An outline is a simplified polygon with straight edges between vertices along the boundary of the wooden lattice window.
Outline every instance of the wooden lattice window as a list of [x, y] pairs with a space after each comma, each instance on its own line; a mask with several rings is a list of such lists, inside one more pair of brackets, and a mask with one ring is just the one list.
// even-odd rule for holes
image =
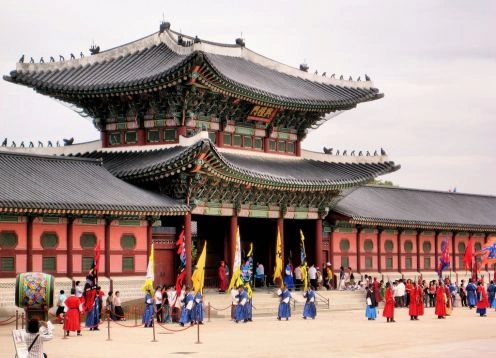
[[374, 246], [373, 241], [369, 239], [368, 239], [364, 241], [364, 250], [367, 252], [371, 252], [373, 250]]
[[112, 145], [117, 145], [121, 144], [121, 133], [119, 132], [114, 132], [109, 134], [109, 144]]
[[56, 271], [56, 257], [43, 257], [42, 260], [42, 270], [45, 272], [52, 271]]
[[391, 240], [386, 240], [384, 244], [385, 251], [388, 252], [392, 252], [394, 247], [393, 241]]
[[125, 271], [134, 271], [134, 257], [123, 257], [122, 260], [122, 270]]
[[251, 148], [253, 145], [253, 141], [252, 137], [248, 136], [244, 136], [244, 147], [246, 147]]
[[147, 141], [150, 143], [155, 143], [160, 141], [160, 134], [159, 130], [148, 130], [147, 135]]
[[412, 258], [410, 257], [406, 257], [405, 260], [405, 268], [408, 269], [412, 269]]
[[413, 248], [413, 244], [412, 241], [408, 240], [407, 239], [404, 243], [404, 251], [407, 252], [412, 252]]
[[223, 137], [223, 141], [224, 145], [229, 146], [233, 145], [232, 144], [232, 135], [229, 133], [224, 133]]
[[83, 233], [80, 238], [80, 244], [83, 249], [87, 249], [94, 248], [96, 247], [97, 239], [95, 234], [93, 233]]
[[210, 132], [209, 130], [208, 135], [209, 139], [215, 144], [216, 144], [217, 138], [216, 133], [214, 132]]
[[58, 237], [56, 233], [54, 232], [43, 232], [40, 239], [41, 243], [41, 245], [44, 249], [51, 248], [56, 248], [58, 244]]
[[276, 141], [274, 140], [269, 140], [269, 150], [272, 151], [276, 151]]
[[122, 236], [120, 242], [122, 249], [134, 249], [136, 246], [136, 239], [134, 235], [132, 234], [125, 234], [123, 235]]
[[88, 271], [93, 267], [94, 257], [86, 256], [88, 257], [82, 257], [82, 268], [83, 272], [87, 272]]
[[342, 256], [341, 259], [341, 266], [345, 267], [349, 267], [349, 257], [347, 256]]
[[429, 257], [424, 257], [424, 269], [431, 269], [431, 258]]
[[175, 142], [177, 139], [177, 133], [176, 129], [165, 129], [164, 132], [164, 141], [167, 142]]
[[370, 269], [372, 268], [372, 257], [368, 257], [370, 256], [366, 257], [365, 258], [365, 268]]
[[294, 153], [295, 151], [295, 146], [294, 142], [288, 142], [287, 145], [287, 152], [290, 153]]
[[286, 150], [286, 142], [284, 141], [280, 141], [278, 142], [278, 146], [277, 150], [280, 152], [285, 152]]
[[256, 137], [254, 140], [254, 148], [257, 149], [263, 149], [263, 140], [260, 138]]
[[15, 231], [1, 231], [0, 234], [0, 247], [3, 249], [11, 248], [15, 248], [16, 247], [18, 243], [18, 239], [17, 235]]
[[430, 242], [428, 241], [424, 241], [423, 244], [423, 252], [425, 253], [429, 253], [431, 252], [432, 246]]
[[[346, 252], [349, 251], [350, 247], [350, 243], [348, 239], [342, 239], [340, 242], [339, 247], [340, 245], [340, 249], [342, 252]], [[347, 268], [347, 265], [346, 266]]]
[[464, 253], [466, 248], [465, 243], [461, 242], [458, 245], [458, 252], [460, 253]]
[[474, 248], [475, 252], [480, 251], [482, 248], [482, 244], [480, 242], [476, 242], [474, 245]]
[[242, 139], [241, 135], [239, 135], [235, 134], [233, 140], [233, 146], [241, 147], [242, 145]]
[[0, 259], [1, 261], [1, 271], [4, 272], [15, 272], [15, 261], [14, 257], [3, 257]]
[[388, 269], [392, 269], [393, 267], [393, 258], [391, 257], [386, 257], [386, 268]]

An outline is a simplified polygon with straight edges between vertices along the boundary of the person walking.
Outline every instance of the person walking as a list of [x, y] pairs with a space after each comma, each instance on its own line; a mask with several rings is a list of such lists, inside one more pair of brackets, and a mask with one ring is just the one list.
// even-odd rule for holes
[[57, 302], [56, 319], [57, 323], [63, 323], [63, 315], [65, 306], [64, 303], [67, 297], [64, 290], [60, 290]]
[[393, 290], [390, 282], [386, 282], [385, 295], [385, 305], [383, 311], [383, 317], [387, 317], [387, 322], [395, 322], [394, 318], [395, 298], [394, 300]]
[[150, 289], [148, 289], [145, 295], [145, 299], [144, 300], [145, 304], [145, 308], [143, 313], [142, 322], [143, 323], [145, 328], [150, 327], [152, 327], [153, 323], [154, 307], [154, 300], [151, 293]]
[[462, 307], [467, 307], [467, 298], [465, 282], [462, 278], [459, 288], [459, 293]]
[[125, 321], [124, 311], [123, 310], [120, 295], [120, 291], [116, 291], [114, 297], [113, 306], [114, 304], [115, 316], [116, 320], [121, 320]]
[[417, 289], [416, 284], [415, 282], [409, 282], [408, 290], [409, 302], [409, 306], [408, 304], [409, 310], [410, 320], [418, 320], [418, 308], [417, 297], [418, 293]]
[[192, 317], [192, 312], [194, 304], [194, 297], [189, 287], [185, 287], [185, 295], [181, 302], [183, 303], [183, 307], [180, 318], [179, 323], [182, 326], [189, 323], [194, 324]]
[[303, 297], [306, 299], [306, 300], [303, 311], [303, 318], [306, 319], [308, 318], [315, 319], [317, 313], [316, 309], [315, 300], [315, 292], [312, 286], [309, 286]]
[[280, 298], [280, 301], [278, 309], [278, 314], [277, 319], [280, 320], [285, 317], [287, 321], [291, 315], [290, 301], [291, 295], [291, 294], [286, 285], [283, 285], [283, 288], [278, 290], [277, 294]]

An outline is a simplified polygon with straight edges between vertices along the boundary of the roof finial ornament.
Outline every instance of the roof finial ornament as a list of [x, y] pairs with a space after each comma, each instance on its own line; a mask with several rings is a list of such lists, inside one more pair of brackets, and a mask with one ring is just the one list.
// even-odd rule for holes
[[375, 150], [373, 156], [377, 156], [378, 155], [377, 150]]
[[381, 153], [382, 156], [386, 155], [386, 151], [382, 148], [380, 149]]
[[329, 77], [334, 78], [335, 78], [335, 73], [334, 73]]
[[242, 31], [240, 37], [235, 39], [236, 46], [237, 45], [241, 47], [245, 47], [245, 42], [243, 36], [243, 34]]
[[343, 152], [343, 156], [347, 156], [347, 150], [344, 150]]
[[2, 147], [6, 147], [7, 145], [7, 136], [2, 143], [1, 145]]
[[358, 156], [362, 156], [362, 151], [359, 151]]
[[19, 60], [19, 63], [24, 63], [24, 53]]
[[371, 81], [371, 79], [366, 73], [365, 75], [365, 80], [367, 81]]
[[315, 70], [314, 75], [318, 75], [318, 70]]
[[50, 56], [50, 62], [55, 62], [55, 60], [53, 56]]
[[353, 79], [351, 75], [349, 78], [349, 81], [353, 81]]
[[94, 40], [92, 44], [92, 45], [89, 50], [92, 56], [93, 55], [98, 54], [100, 51], [100, 47], [94, 44]]
[[337, 156], [341, 155], [340, 154], [339, 148], [336, 153]]
[[360, 82], [361, 81], [361, 77], [360, 76], [357, 78], [357, 82]]
[[84, 55], [82, 51], [80, 53], [80, 58], [84, 58]]
[[332, 155], [333, 153], [333, 148], [328, 148], [324, 146], [323, 148], [323, 152], [326, 154], [328, 154]]
[[30, 62], [28, 63], [32, 63], [31, 64], [35, 62], [33, 58], [34, 57], [30, 57]]
[[59, 55], [59, 60], [60, 62], [64, 62], [65, 60], [64, 56], [63, 55]]
[[39, 61], [40, 64], [43, 64], [44, 62], [44, 60], [42, 56]]
[[344, 79], [344, 76], [342, 74], [339, 79], [342, 80]]
[[308, 72], [309, 67], [307, 63], [306, 64], [306, 60], [305, 58], [302, 64], [300, 64], [299, 68], [301, 71]]
[[323, 72], [322, 75], [322, 77], [326, 77], [326, 72]]
[[47, 148], [48, 147], [53, 147], [53, 145], [51, 141], [52, 140], [48, 140]]
[[351, 152], [351, 156], [354, 156], [355, 154], [355, 150], [352, 150]]
[[366, 154], [366, 156], [370, 156], [370, 153], [367, 149]]
[[72, 145], [74, 141], [74, 137], [69, 138], [71, 139], [65, 139], [64, 137], [63, 142], [64, 140], [64, 146], [67, 146]]
[[184, 46], [184, 42], [183, 37], [180, 33], [178, 36], [178, 40], [177, 41], [178, 45], [183, 46]]
[[195, 35], [194, 41], [195, 45], [197, 43], [201, 43], [201, 41], [197, 35]]
[[165, 21], [165, 16], [163, 12], [163, 18], [161, 23], [160, 24], [159, 29], [159, 33], [163, 33], [165, 30], [169, 30], [171, 25], [170, 23]]
[[75, 59], [75, 55], [72, 53], [70, 53], [70, 59], [73, 60]]

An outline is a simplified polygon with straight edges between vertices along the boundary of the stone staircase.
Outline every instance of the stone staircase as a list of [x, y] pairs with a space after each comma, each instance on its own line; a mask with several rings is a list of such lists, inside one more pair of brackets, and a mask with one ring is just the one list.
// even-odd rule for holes
[[[359, 310], [365, 309], [365, 291], [354, 291], [318, 290], [316, 300], [317, 310], [334, 311]], [[275, 315], [277, 311], [279, 302], [276, 292], [276, 288], [260, 288], [253, 291], [253, 316], [266, 316]], [[231, 298], [229, 294], [220, 294], [214, 290], [205, 290], [204, 297], [206, 316], [208, 313], [208, 308], [210, 304], [210, 315], [212, 318], [219, 317], [229, 318], [231, 313]], [[303, 291], [292, 291], [292, 298], [291, 302], [292, 314], [298, 315], [302, 313], [305, 301], [303, 297]]]

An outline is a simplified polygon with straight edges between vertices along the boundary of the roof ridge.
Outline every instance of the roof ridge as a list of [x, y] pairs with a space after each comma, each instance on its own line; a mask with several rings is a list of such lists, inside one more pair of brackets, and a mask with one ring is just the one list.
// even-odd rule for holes
[[59, 155], [47, 155], [27, 153], [10, 152], [6, 152], [0, 151], [0, 157], [21, 157], [26, 158], [45, 159], [53, 161], [63, 161], [68, 162], [66, 161], [85, 162], [101, 165], [102, 161], [101, 159], [91, 158], [86, 158], [69, 156]]
[[460, 195], [467, 196], [485, 197], [492, 198], [496, 198], [496, 195], [484, 194], [471, 193], [455, 192], [444, 191], [432, 189], [415, 188], [396, 186], [388, 186], [376, 184], [366, 184], [366, 185], [362, 187], [369, 187], [383, 189], [394, 190], [394, 189], [398, 190], [409, 191], [426, 192], [442, 194], [448, 194], [460, 196]]

